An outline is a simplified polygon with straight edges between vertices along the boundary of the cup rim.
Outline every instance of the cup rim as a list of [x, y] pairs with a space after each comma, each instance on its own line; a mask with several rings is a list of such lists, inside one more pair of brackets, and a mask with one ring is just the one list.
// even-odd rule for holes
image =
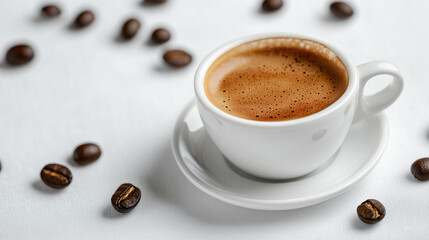
[[[283, 32], [277, 32], [275, 33], [266, 33], [250, 35], [239, 38], [225, 43], [218, 47], [207, 55], [200, 64], [197, 69], [194, 80], [194, 89], [197, 100], [207, 109], [219, 117], [230, 122], [253, 127], [279, 127], [299, 125], [311, 122], [324, 117], [339, 108], [353, 97], [353, 94], [358, 85], [356, 69], [351, 63], [345, 55], [330, 42], [322, 39], [303, 34]], [[231, 115], [217, 108], [208, 98], [205, 93], [204, 86], [205, 75], [208, 69], [214, 61], [224, 53], [231, 49], [247, 42], [271, 38], [278, 38], [280, 37], [287, 37], [313, 41], [322, 44], [327, 47], [335, 53], [345, 65], [349, 76], [349, 82], [346, 90], [340, 98], [326, 108], [318, 112], [301, 118], [279, 121], [259, 121], [242, 118]]]

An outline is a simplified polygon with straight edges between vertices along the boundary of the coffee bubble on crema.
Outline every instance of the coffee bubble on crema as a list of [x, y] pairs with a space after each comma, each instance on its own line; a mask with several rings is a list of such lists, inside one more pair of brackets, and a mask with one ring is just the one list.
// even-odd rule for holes
[[346, 90], [348, 85], [348, 74], [346, 66], [334, 52], [322, 44], [310, 40], [293, 38], [270, 38], [245, 43], [226, 52], [215, 60], [206, 73], [204, 83], [205, 92], [209, 100], [218, 108], [225, 112], [237, 117], [260, 121], [280, 121], [301, 118], [323, 110], [340, 98]]

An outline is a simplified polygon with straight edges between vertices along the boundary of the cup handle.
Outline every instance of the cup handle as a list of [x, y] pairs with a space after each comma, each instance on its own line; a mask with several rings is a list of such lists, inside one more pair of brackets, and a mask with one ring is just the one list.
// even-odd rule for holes
[[[401, 74], [399, 70], [396, 66], [391, 63], [384, 61], [375, 61], [367, 63], [357, 66], [358, 74], [360, 83], [358, 97], [358, 104], [353, 123], [358, 122], [369, 116], [380, 112], [392, 104], [400, 95], [403, 89], [404, 82]], [[363, 95], [364, 88], [367, 82], [372, 78], [378, 75], [382, 75], [384, 74], [391, 75], [393, 78], [392, 82], [386, 87], [374, 95], [368, 96]]]

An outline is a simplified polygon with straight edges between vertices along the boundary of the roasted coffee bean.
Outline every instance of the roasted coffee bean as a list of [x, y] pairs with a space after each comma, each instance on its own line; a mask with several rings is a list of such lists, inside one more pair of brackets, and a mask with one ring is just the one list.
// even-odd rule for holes
[[134, 18], [127, 20], [124, 24], [122, 28], [121, 34], [124, 39], [130, 39], [134, 37], [138, 32], [140, 28], [141, 24], [140, 23], [137, 19], [132, 19]]
[[171, 50], [164, 53], [163, 58], [165, 62], [174, 67], [183, 67], [191, 63], [192, 59], [192, 56], [186, 52], [181, 50]]
[[17, 66], [19, 65], [23, 65], [29, 63], [34, 57], [34, 53], [33, 49], [30, 46], [22, 44], [20, 45], [16, 45], [9, 49], [6, 55], [6, 60], [9, 64]]
[[101, 150], [99, 146], [95, 144], [91, 143], [88, 143], [80, 145], [75, 149], [73, 156], [74, 161], [79, 164], [82, 165], [86, 165], [95, 161], [101, 156]]
[[115, 210], [121, 213], [125, 213], [129, 212], [134, 209], [139, 202], [141, 198], [141, 193], [140, 189], [136, 187], [129, 183], [125, 183], [121, 185], [120, 185], [118, 189], [116, 190], [111, 199], [112, 206], [113, 206]]
[[59, 7], [55, 5], [45, 5], [41, 10], [42, 15], [46, 16], [47, 17], [55, 17], [60, 15], [61, 13], [61, 11]]
[[275, 11], [280, 9], [283, 5], [283, 0], [264, 0], [262, 4], [262, 8], [266, 11]]
[[72, 180], [72, 174], [70, 170], [66, 167], [58, 164], [47, 164], [42, 170], [40, 174], [42, 181], [47, 185], [53, 188], [60, 189], [67, 187], [71, 182]]
[[81, 12], [76, 18], [74, 22], [75, 27], [82, 28], [83, 28], [89, 25], [94, 21], [95, 17], [94, 13], [91, 11], [88, 10]]
[[163, 43], [167, 42], [170, 38], [171, 36], [168, 30], [167, 30], [163, 28], [159, 28], [155, 30], [154, 31], [151, 37], [153, 42], [158, 43]]
[[153, 5], [165, 3], [167, 0], [144, 0], [144, 4]]
[[411, 168], [411, 172], [414, 176], [417, 179], [421, 181], [425, 181], [429, 180], [429, 158], [422, 158], [417, 160], [412, 164]]
[[0, 173], [2, 169], [2, 165], [0, 160]]
[[331, 11], [336, 17], [344, 19], [352, 16], [354, 12], [350, 5], [344, 2], [334, 2], [330, 5], [330, 9]]
[[378, 201], [374, 199], [368, 199], [357, 207], [357, 213], [360, 220], [368, 224], [374, 224], [379, 222], [385, 217], [386, 211], [384, 206]]

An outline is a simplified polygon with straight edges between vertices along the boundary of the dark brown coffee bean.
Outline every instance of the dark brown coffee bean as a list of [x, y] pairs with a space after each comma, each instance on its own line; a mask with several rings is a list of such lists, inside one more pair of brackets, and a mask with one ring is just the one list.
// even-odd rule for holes
[[374, 199], [368, 199], [357, 207], [357, 213], [360, 220], [368, 224], [374, 224], [379, 222], [385, 217], [386, 211], [384, 206], [378, 201]]
[[0, 160], [0, 173], [2, 169], [2, 165]]
[[350, 5], [344, 2], [334, 2], [330, 5], [330, 9], [331, 11], [336, 17], [344, 19], [352, 16], [354, 12]]
[[171, 36], [168, 30], [167, 30], [163, 28], [159, 28], [155, 30], [154, 31], [151, 37], [153, 42], [158, 43], [163, 43], [167, 42], [170, 38]]
[[262, 8], [266, 11], [275, 11], [280, 9], [283, 5], [283, 1], [281, 0], [264, 0], [262, 4]]
[[55, 5], [45, 5], [41, 10], [42, 15], [46, 16], [47, 17], [55, 17], [60, 15], [61, 13], [61, 11], [59, 7]]
[[79, 164], [82, 165], [86, 165], [95, 161], [101, 156], [101, 150], [98, 145], [91, 143], [87, 143], [79, 146], [75, 149], [73, 156], [74, 161]]
[[177, 67], [183, 67], [191, 63], [192, 59], [192, 56], [186, 52], [181, 50], [171, 50], [166, 52], [165, 52], [163, 56], [164, 61], [170, 65], [170, 66]]
[[422, 158], [417, 160], [412, 164], [411, 168], [411, 172], [414, 176], [417, 179], [421, 181], [425, 181], [429, 180], [429, 158]]
[[121, 213], [125, 213], [129, 212], [135, 208], [139, 202], [141, 198], [141, 193], [140, 189], [136, 187], [129, 183], [125, 183], [120, 186], [119, 187], [112, 196], [111, 201], [112, 205], [116, 211], [120, 212]]
[[30, 46], [22, 44], [20, 45], [16, 45], [9, 49], [6, 55], [6, 60], [8, 64], [19, 66], [17, 65], [21, 65], [29, 63], [34, 57], [34, 53], [33, 49]]
[[79, 28], [83, 28], [89, 25], [94, 21], [95, 17], [94, 13], [91, 11], [87, 10], [80, 13], [76, 18], [74, 22], [74, 25]]
[[67, 187], [71, 182], [72, 180], [72, 174], [70, 170], [66, 167], [58, 164], [47, 164], [42, 170], [40, 174], [42, 181], [47, 185], [53, 188], [60, 189]]
[[132, 19], [134, 18], [127, 20], [124, 24], [122, 28], [121, 34], [124, 39], [130, 39], [134, 37], [137, 33], [139, 30], [141, 25], [139, 21], [136, 19]]
[[167, 0], [144, 0], [144, 4], [153, 5], [165, 3]]

